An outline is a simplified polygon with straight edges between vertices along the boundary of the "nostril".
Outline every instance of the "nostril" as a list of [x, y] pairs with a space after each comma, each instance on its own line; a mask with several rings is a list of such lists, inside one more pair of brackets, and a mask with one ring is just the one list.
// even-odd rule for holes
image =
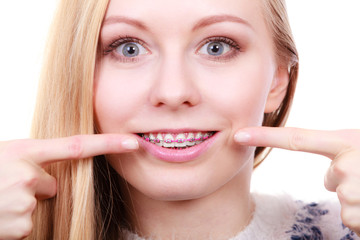
[[183, 106], [189, 107], [194, 106], [198, 104], [200, 99], [200, 93], [198, 89], [193, 84], [190, 80], [183, 79], [181, 80], [172, 79], [165, 81], [160, 81], [156, 82], [151, 90], [150, 95], [150, 102], [152, 106], [159, 107], [167, 107], [171, 109], [176, 109], [180, 107], [185, 107]]
[[185, 106], [186, 107], [191, 107], [197, 105], [197, 101], [185, 100], [184, 100], [180, 98], [173, 97], [166, 99], [167, 98], [159, 99], [156, 103], [152, 103], [153, 106], [158, 107], [167, 107], [171, 109], [177, 109]]
[[193, 106], [193, 104], [189, 101], [185, 101], [184, 104], [189, 106]]

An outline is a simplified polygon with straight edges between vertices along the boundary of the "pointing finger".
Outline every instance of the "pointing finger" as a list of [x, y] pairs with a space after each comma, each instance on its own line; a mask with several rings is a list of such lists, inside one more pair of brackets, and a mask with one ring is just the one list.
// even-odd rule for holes
[[138, 149], [138, 143], [136, 139], [127, 135], [113, 134], [98, 134], [96, 135], [80, 135], [55, 139], [33, 140], [30, 139], [26, 140], [21, 140], [15, 141], [10, 145], [13, 150], [9, 155], [14, 155], [14, 153], [21, 158], [29, 160], [43, 167], [47, 164], [59, 161], [87, 158], [99, 155], [120, 153], [132, 151]]
[[333, 159], [348, 148], [346, 144], [340, 136], [340, 133], [327, 131], [309, 130], [294, 128], [283, 128], [261, 127], [256, 127], [254, 128], [248, 128], [238, 131], [235, 135], [234, 140], [238, 143], [244, 145], [263, 147], [270, 147], [279, 148], [296, 151], [303, 151], [323, 155]]

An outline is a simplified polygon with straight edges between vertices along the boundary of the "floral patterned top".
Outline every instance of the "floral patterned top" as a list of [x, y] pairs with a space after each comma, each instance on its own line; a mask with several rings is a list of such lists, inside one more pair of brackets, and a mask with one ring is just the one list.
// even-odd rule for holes
[[[274, 196], [258, 194], [253, 194], [253, 198], [256, 206], [252, 221], [244, 230], [229, 240], [360, 240], [360, 237], [343, 225], [340, 216], [340, 204], [335, 202], [311, 203], [305, 203], [301, 201], [294, 201], [290, 196]], [[151, 240], [139, 237], [137, 234], [126, 232], [126, 240]]]

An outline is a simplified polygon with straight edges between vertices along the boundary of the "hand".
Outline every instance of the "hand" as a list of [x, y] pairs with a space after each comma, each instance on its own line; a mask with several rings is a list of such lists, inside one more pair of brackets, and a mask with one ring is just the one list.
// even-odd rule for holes
[[47, 199], [56, 196], [57, 185], [55, 178], [46, 173], [42, 168], [54, 162], [86, 158], [98, 155], [119, 153], [132, 151], [138, 148], [137, 140], [130, 136], [111, 134], [104, 134], [102, 135], [82, 135], [56, 139], [46, 140], [19, 140], [4, 142], [0, 142], [0, 239], [17, 239], [25, 237], [30, 234], [32, 227], [32, 213], [36, 206], [38, 199]]
[[257, 127], [255, 128], [248, 128], [240, 130], [235, 136], [235, 141], [240, 144], [249, 146], [270, 147], [281, 148], [290, 150], [308, 152], [322, 155], [332, 159], [331, 165], [329, 168], [325, 177], [325, 187], [330, 191], [336, 192], [341, 204], [341, 216], [343, 223], [358, 235], [360, 235], [360, 130], [321, 131], [299, 129], [293, 128], [281, 128]]

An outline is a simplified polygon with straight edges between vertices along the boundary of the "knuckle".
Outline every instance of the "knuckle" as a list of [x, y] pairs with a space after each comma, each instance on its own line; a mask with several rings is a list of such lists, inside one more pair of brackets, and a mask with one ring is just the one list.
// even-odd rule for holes
[[324, 186], [326, 190], [328, 190], [330, 192], [336, 192], [336, 190], [332, 185], [327, 182], [325, 182]]
[[24, 198], [22, 202], [18, 207], [17, 209], [17, 213], [23, 215], [28, 214], [33, 212], [37, 204], [37, 201], [35, 197], [31, 196], [31, 197]]
[[337, 189], [334, 183], [330, 180], [329, 181], [329, 176], [328, 176], [329, 174], [327, 173], [324, 178], [324, 185], [327, 190], [331, 192], [336, 192], [336, 188]]
[[351, 210], [347, 209], [348, 208], [343, 208], [341, 212], [341, 216], [343, 224], [352, 230], [356, 230], [360, 229], [360, 225], [356, 219], [357, 219], [356, 215], [355, 217]]
[[70, 141], [67, 147], [70, 155], [69, 157], [75, 159], [79, 159], [82, 157], [84, 150], [83, 142], [81, 136], [75, 136], [71, 137]]
[[18, 234], [19, 238], [24, 238], [28, 236], [29, 236], [32, 231], [33, 227], [33, 223], [32, 222], [31, 217], [30, 217], [26, 219], [21, 223], [20, 227], [19, 225]]
[[331, 167], [332, 173], [335, 177], [336, 178], [340, 180], [340, 179], [344, 179], [348, 171], [347, 166], [343, 161], [337, 161], [339, 162], [334, 162]]
[[350, 216], [347, 210], [345, 210], [347, 209], [343, 207], [341, 211], [341, 217], [343, 224], [349, 227], [350, 225], [351, 219], [350, 221]]
[[351, 185], [343, 184], [342, 184], [337, 187], [336, 191], [341, 202], [347, 205], [351, 206], [355, 206], [359, 204], [360, 204], [360, 196], [354, 189]]
[[301, 149], [301, 145], [302, 147], [306, 141], [306, 137], [304, 133], [299, 129], [295, 128], [293, 128], [290, 133], [289, 140], [289, 148], [292, 150], [297, 151]]
[[349, 200], [348, 197], [349, 195], [347, 193], [346, 187], [342, 186], [344, 185], [340, 185], [336, 188], [336, 192], [341, 203], [349, 204]]
[[37, 201], [35, 197], [31, 197], [29, 200], [27, 206], [28, 204], [27, 211], [31, 213], [35, 210], [37, 203]]
[[33, 223], [31, 219], [31, 216], [28, 216], [24, 218], [19, 218], [15, 220], [13, 218], [14, 222], [10, 225], [8, 224], [7, 228], [7, 232], [3, 234], [0, 233], [1, 236], [7, 236], [4, 238], [9, 239], [22, 239], [28, 237], [32, 231], [33, 227]]
[[39, 179], [39, 177], [37, 173], [33, 170], [29, 170], [25, 172], [27, 173], [22, 174], [22, 176], [18, 179], [17, 184], [19, 186], [21, 186], [29, 189], [33, 189], [37, 186]]

